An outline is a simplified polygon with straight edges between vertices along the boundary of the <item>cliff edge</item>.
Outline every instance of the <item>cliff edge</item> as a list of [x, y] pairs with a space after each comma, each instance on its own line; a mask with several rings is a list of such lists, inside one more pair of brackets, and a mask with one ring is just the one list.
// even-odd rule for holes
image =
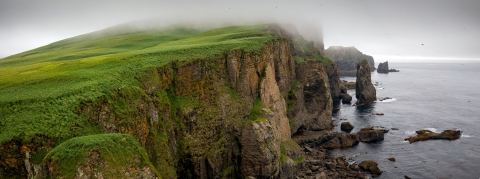
[[325, 50], [325, 56], [326, 56], [335, 61], [340, 71], [340, 75], [345, 76], [355, 76], [356, 74], [356, 66], [362, 59], [366, 59], [368, 63], [371, 68], [371, 72], [375, 70], [375, 62], [373, 57], [362, 53], [357, 48], [353, 47], [334, 46], [330, 46], [329, 48]]
[[[294, 132], [305, 130], [319, 131], [331, 129], [332, 101], [339, 98], [340, 91], [337, 66], [333, 61], [321, 55], [319, 50], [299, 35], [283, 29], [277, 25], [258, 25], [254, 26], [220, 28], [204, 32], [187, 29], [152, 33], [134, 32], [101, 36], [89, 34], [61, 41], [7, 58], [0, 62], [5, 75], [0, 77], [0, 94], [12, 94], [0, 100], [0, 178], [95, 176], [100, 176], [99, 171], [108, 171], [111, 177], [130, 178], [143, 177], [177, 178], [293, 178], [304, 160], [303, 153], [291, 137]], [[123, 163], [114, 163], [110, 155], [129, 158]], [[87, 46], [93, 48], [81, 54], [74, 54]], [[70, 148], [82, 154], [71, 158]], [[103, 147], [120, 149], [109, 154]], [[128, 156], [123, 153], [123, 149], [131, 151]], [[97, 49], [110, 49], [108, 53]], [[112, 172], [119, 170], [123, 173]]]

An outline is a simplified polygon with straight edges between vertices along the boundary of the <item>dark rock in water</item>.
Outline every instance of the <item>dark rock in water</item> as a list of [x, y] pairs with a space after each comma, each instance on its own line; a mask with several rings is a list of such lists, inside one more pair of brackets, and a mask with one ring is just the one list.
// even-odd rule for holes
[[378, 167], [378, 166], [377, 162], [370, 160], [365, 160], [367, 161], [362, 161], [359, 165], [360, 169], [361, 169], [368, 172], [372, 174], [372, 177], [378, 177], [379, 174], [380, 176], [382, 172], [381, 171]]
[[383, 117], [384, 113], [374, 113], [374, 115], [382, 115]]
[[423, 141], [433, 139], [439, 139], [454, 140], [460, 138], [461, 134], [461, 131], [457, 130], [446, 130], [440, 133], [433, 132], [429, 130], [418, 130], [420, 131], [416, 131], [417, 135], [418, 136], [412, 136], [404, 139], [404, 140], [408, 140], [411, 143], [419, 141]]
[[350, 132], [354, 127], [353, 125], [348, 122], [342, 122], [341, 125], [341, 130], [344, 131]]
[[384, 140], [384, 133], [388, 132], [388, 130], [381, 129], [367, 128], [363, 128], [357, 133], [356, 134], [361, 142], [365, 142], [369, 143], [376, 142]]
[[412, 179], [406, 175], [403, 177], [406, 179]]
[[350, 104], [352, 100], [352, 98], [349, 94], [345, 93], [342, 93], [340, 96], [341, 100], [342, 98], [342, 103], [345, 104]]
[[391, 128], [391, 130], [400, 130], [397, 128]]
[[389, 72], [399, 72], [399, 70], [394, 69], [390, 69]]
[[379, 64], [377, 69], [377, 73], [389, 73], [388, 61], [385, 61], [387, 62], [381, 63]]
[[394, 162], [397, 160], [393, 157], [392, 157], [387, 160]]
[[367, 61], [366, 60], [362, 60], [358, 63], [357, 68], [356, 91], [356, 98], [358, 99], [356, 103], [358, 105], [369, 103], [376, 101], [376, 90], [371, 81], [371, 75], [370, 68]]

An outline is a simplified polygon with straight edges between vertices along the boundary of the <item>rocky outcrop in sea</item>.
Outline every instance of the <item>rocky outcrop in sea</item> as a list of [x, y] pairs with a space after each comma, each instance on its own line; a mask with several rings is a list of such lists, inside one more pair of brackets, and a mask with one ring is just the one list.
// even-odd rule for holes
[[364, 59], [359, 62], [357, 66], [356, 90], [356, 96], [357, 100], [356, 105], [360, 105], [373, 102], [376, 101], [376, 90], [374, 86], [371, 81], [371, 72], [370, 67], [367, 61], [367, 60]]
[[393, 69], [389, 69], [388, 62], [388, 61], [381, 63], [378, 65], [377, 72], [380, 73], [398, 72], [399, 72], [399, 70]]

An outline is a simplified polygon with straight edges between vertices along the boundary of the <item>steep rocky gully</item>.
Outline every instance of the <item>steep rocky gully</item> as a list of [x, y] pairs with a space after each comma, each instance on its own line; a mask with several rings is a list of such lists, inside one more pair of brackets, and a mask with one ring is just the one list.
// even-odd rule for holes
[[[152, 176], [152, 172], [161, 178], [294, 178], [301, 167], [305, 167], [305, 154], [303, 149], [290, 137], [295, 134], [310, 131], [329, 131], [332, 127], [332, 102], [339, 99], [340, 92], [338, 70], [335, 64], [311, 60], [295, 64], [291, 49], [297, 48], [290, 40], [291, 36], [277, 27], [271, 29], [281, 37], [265, 44], [261, 54], [250, 54], [236, 49], [214, 59], [198, 59], [185, 62], [175, 62], [156, 68], [148, 70], [144, 76], [138, 79], [143, 86], [117, 90], [97, 101], [88, 101], [81, 104], [78, 110], [79, 115], [84, 116], [92, 126], [96, 126], [107, 133], [121, 133], [131, 135], [146, 152], [146, 158], [134, 157], [137, 164], [118, 169], [120, 174], [128, 178], [136, 176]], [[98, 161], [104, 153], [99, 150], [84, 151], [87, 163], [81, 166], [74, 165], [69, 169], [55, 161], [54, 154], [47, 154], [56, 146], [51, 140], [39, 136], [38, 139], [28, 142], [16, 140], [1, 146], [0, 178], [18, 177], [22, 178], [47, 177], [58, 178], [73, 176], [86, 178], [107, 175], [100, 173], [113, 165], [107, 161]], [[97, 165], [90, 165], [87, 161], [97, 161]], [[63, 175], [69, 171], [74, 174]], [[143, 171], [147, 173], [132, 175]], [[122, 140], [117, 136], [113, 136], [117, 140]], [[138, 164], [141, 159], [144, 164]]]

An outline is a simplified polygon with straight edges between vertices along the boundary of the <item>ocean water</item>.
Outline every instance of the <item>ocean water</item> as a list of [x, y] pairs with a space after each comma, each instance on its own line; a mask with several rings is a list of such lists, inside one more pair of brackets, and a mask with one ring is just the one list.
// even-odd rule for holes
[[[378, 178], [402, 178], [406, 175], [412, 178], [480, 178], [480, 61], [441, 61], [443, 62], [389, 63], [389, 67], [401, 70], [397, 73], [381, 74], [372, 72], [372, 83], [378, 82], [377, 91], [377, 97], [390, 97], [394, 99], [363, 106], [353, 106], [345, 104], [340, 104], [335, 107], [333, 119], [336, 126], [334, 131], [340, 131], [340, 123], [346, 121], [341, 119], [345, 119], [355, 126], [353, 133], [364, 127], [375, 126], [381, 126], [387, 128], [396, 128], [400, 130], [391, 130], [385, 134], [384, 141], [372, 144], [362, 143], [352, 148], [333, 150], [333, 154], [338, 156], [343, 155], [354, 160], [358, 163], [364, 160], [374, 160], [379, 163], [379, 167], [384, 173]], [[415, 134], [415, 130], [427, 129], [439, 132], [448, 129], [458, 129], [463, 132], [461, 138], [453, 141], [445, 140], [432, 140], [410, 143], [403, 139]], [[351, 102], [355, 102], [355, 90], [349, 90], [349, 94], [354, 98]], [[342, 80], [355, 81], [355, 77], [341, 77]], [[375, 116], [371, 113], [384, 113], [384, 116]], [[396, 158], [396, 162], [389, 161], [390, 156]]]

